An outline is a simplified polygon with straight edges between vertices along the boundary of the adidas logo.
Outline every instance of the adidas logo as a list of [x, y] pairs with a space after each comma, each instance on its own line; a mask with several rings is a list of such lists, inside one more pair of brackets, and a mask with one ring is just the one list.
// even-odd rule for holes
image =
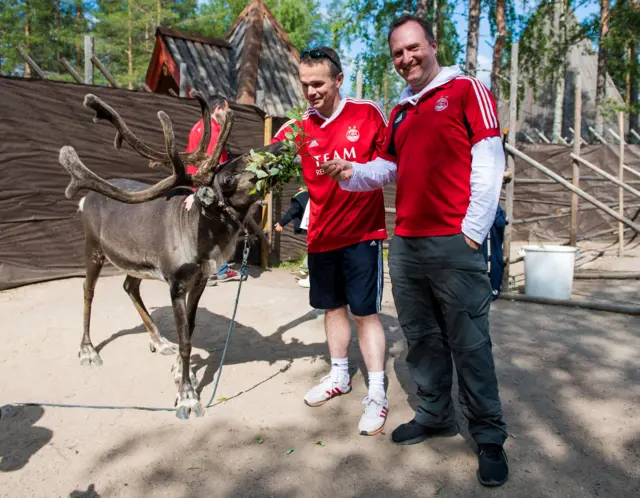
[[309, 148], [318, 146], [319, 145], [317, 141], [318, 140], [313, 139], [311, 143], [309, 144]]

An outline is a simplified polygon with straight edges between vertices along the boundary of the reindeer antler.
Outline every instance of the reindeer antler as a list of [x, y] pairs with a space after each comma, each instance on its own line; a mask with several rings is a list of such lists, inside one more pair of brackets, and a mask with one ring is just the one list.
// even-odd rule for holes
[[69, 146], [61, 147], [59, 161], [72, 177], [71, 181], [65, 192], [65, 196], [70, 199], [81, 189], [85, 188], [102, 194], [119, 201], [132, 204], [146, 202], [162, 195], [171, 189], [178, 186], [192, 186], [191, 177], [186, 174], [184, 163], [177, 151], [172, 123], [167, 114], [162, 111], [157, 113], [163, 128], [167, 155], [173, 167], [173, 174], [147, 189], [136, 192], [131, 192], [118, 188], [89, 170], [80, 160], [74, 149]]
[[[94, 110], [96, 114], [92, 121], [97, 122], [102, 119], [109, 121], [117, 130], [113, 146], [120, 151], [124, 140], [138, 153], [149, 160], [149, 166], [153, 168], [158, 166], [173, 163], [168, 154], [153, 149], [140, 140], [129, 128], [117, 112], [98, 97], [92, 94], [86, 94], [83, 105]], [[194, 90], [190, 93], [199, 103], [203, 118], [204, 132], [196, 150], [190, 153], [179, 153], [183, 161], [188, 164], [198, 164], [209, 159], [206, 149], [211, 137], [211, 111], [207, 101], [200, 92]]]
[[219, 136], [212, 154], [210, 158], [207, 155], [207, 160], [200, 166], [198, 172], [194, 175], [193, 180], [194, 185], [209, 185], [219, 165], [218, 165], [222, 152], [230, 133], [234, 119], [233, 111], [229, 108], [226, 112], [226, 116]]

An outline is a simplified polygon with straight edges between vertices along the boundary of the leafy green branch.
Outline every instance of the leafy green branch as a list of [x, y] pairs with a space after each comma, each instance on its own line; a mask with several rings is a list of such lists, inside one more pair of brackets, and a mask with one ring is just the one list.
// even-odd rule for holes
[[301, 126], [304, 110], [303, 106], [287, 111], [287, 117], [295, 121], [290, 127], [291, 131], [285, 133], [284, 145], [280, 155], [264, 151], [257, 152], [252, 149], [250, 153], [250, 161], [246, 169], [256, 174], [258, 181], [253, 192], [260, 191], [264, 196], [270, 189], [277, 195], [281, 195], [285, 185], [293, 179], [298, 183], [304, 183], [301, 166], [300, 151], [307, 142], [308, 138]]

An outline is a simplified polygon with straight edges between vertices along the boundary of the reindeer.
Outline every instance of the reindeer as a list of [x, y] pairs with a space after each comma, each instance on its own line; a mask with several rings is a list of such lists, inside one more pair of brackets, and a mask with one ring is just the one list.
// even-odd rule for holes
[[[193, 91], [203, 114], [204, 133], [196, 152], [178, 154], [171, 119], [162, 111], [158, 112], [164, 135], [166, 154], [152, 149], [135, 136], [116, 112], [99, 98], [91, 94], [85, 96], [84, 105], [96, 111], [94, 122], [106, 118], [117, 130], [114, 146], [119, 149], [124, 139], [138, 153], [149, 160], [152, 167], [165, 164], [173, 166], [173, 174], [152, 186], [127, 179], [105, 180], [86, 168], [72, 147], [65, 146], [60, 149], [59, 161], [72, 178], [64, 194], [69, 200], [83, 188], [91, 191], [79, 201], [79, 209], [82, 214], [85, 234], [84, 328], [78, 356], [82, 365], [101, 366], [102, 362], [90, 339], [90, 318], [95, 286], [106, 258], [127, 275], [123, 286], [141, 317], [149, 335], [151, 352], [174, 354], [176, 349], [160, 333], [150, 316], [140, 296], [141, 279], [157, 279], [168, 284], [179, 341], [179, 353], [172, 370], [178, 391], [175, 403], [178, 419], [188, 419], [192, 411], [197, 416], [203, 416], [203, 409], [195, 390], [196, 380], [190, 369], [191, 340], [199, 300], [206, 286], [207, 278], [234, 252], [240, 231], [245, 235], [245, 251], [248, 234], [247, 226], [264, 240], [265, 236], [253, 218], [261, 203], [260, 193], [256, 191], [257, 176], [246, 169], [250, 157], [248, 153], [219, 165], [219, 159], [233, 123], [233, 112], [229, 110], [212, 156], [205, 154], [211, 133], [210, 125], [211, 111], [207, 102], [200, 93]], [[282, 155], [282, 141], [262, 149], [277, 155]], [[198, 165], [198, 172], [192, 176], [186, 174], [185, 163]], [[194, 193], [194, 205], [187, 211], [183, 200]]]

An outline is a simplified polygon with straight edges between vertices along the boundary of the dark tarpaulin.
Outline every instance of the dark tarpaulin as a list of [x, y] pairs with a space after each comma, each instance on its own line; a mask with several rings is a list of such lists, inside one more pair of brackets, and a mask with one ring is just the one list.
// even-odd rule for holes
[[[171, 174], [170, 168], [150, 169], [146, 160], [124, 143], [120, 151], [113, 147], [115, 128], [107, 121], [93, 122], [94, 111], [83, 106], [84, 95], [92, 92], [117, 111], [136, 135], [144, 142], [158, 150], [165, 151], [162, 128], [156, 112], [163, 110], [172, 120], [179, 150], [185, 149], [190, 128], [202, 117], [196, 100], [103, 87], [57, 82], [0, 77], [0, 216], [0, 290], [52, 279], [84, 275], [82, 226], [77, 203], [88, 191], [83, 190], [70, 200], [64, 194], [70, 178], [58, 160], [60, 147], [72, 145], [86, 166], [105, 179], [123, 177], [154, 183]], [[257, 107], [231, 104], [236, 116], [228, 142], [232, 155], [244, 153], [251, 148], [262, 147], [264, 140], [264, 114]], [[259, 249], [251, 252], [259, 259]], [[106, 264], [105, 273], [114, 272]]]

